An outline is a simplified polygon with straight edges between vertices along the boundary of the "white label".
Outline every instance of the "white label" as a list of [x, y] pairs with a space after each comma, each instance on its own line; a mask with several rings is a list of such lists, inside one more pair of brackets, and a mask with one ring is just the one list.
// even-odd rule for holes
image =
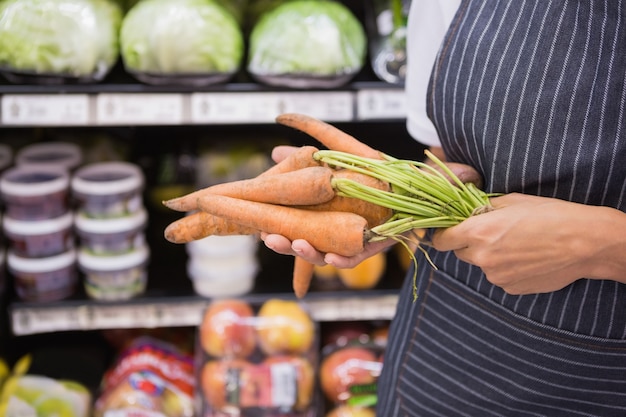
[[272, 393], [271, 404], [276, 407], [291, 407], [296, 403], [297, 393], [297, 376], [295, 366], [289, 363], [278, 363], [270, 365], [270, 369]]
[[23, 335], [57, 331], [81, 329], [81, 320], [79, 316], [79, 312], [73, 308], [49, 309], [32, 309], [27, 308], [17, 310], [12, 313], [12, 330], [15, 335]]
[[280, 109], [281, 113], [299, 113], [308, 115], [322, 120], [331, 121], [352, 121], [354, 116], [354, 100], [353, 93], [349, 92], [309, 92], [303, 93], [299, 92], [297, 93], [283, 93], [281, 99], [281, 105]]
[[100, 94], [97, 98], [97, 120], [99, 124], [108, 125], [151, 124], [155, 125], [176, 124], [182, 123], [183, 119], [183, 98], [182, 94], [152, 94], [144, 93], [140, 94], [131, 93], [127, 94]]
[[402, 119], [406, 118], [406, 96], [403, 89], [373, 89], [369, 90], [362, 90], [357, 93], [357, 117], [359, 120], [382, 119]]
[[280, 104], [279, 97], [273, 93], [196, 93], [191, 95], [191, 118], [193, 123], [263, 123], [274, 122], [275, 118], [280, 111]]
[[7, 125], [52, 125], [57, 126], [80, 125], [86, 125], [89, 120], [89, 96], [80, 94], [71, 94], [67, 95], [6, 95], [2, 96], [2, 124]]

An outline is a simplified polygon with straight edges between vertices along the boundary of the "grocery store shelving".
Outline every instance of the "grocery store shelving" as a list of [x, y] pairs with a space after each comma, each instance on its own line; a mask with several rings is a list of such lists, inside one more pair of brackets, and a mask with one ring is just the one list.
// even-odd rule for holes
[[[391, 137], [398, 134], [405, 118], [405, 96], [401, 87], [378, 81], [368, 68], [342, 88], [301, 90], [266, 86], [246, 77], [245, 73], [236, 76], [231, 82], [204, 87], [182, 86], [158, 86], [142, 84], [125, 73], [119, 65], [104, 82], [93, 84], [14, 84], [0, 80], [0, 135], [3, 128], [85, 127], [90, 128], [143, 128], [148, 129], [189, 127], [238, 129], [253, 124], [270, 128], [277, 114], [285, 112], [301, 112], [343, 126], [359, 126], [368, 131], [374, 128]], [[152, 223], [151, 249], [153, 253], [149, 268], [149, 287], [143, 296], [120, 302], [101, 302], [90, 300], [81, 290], [71, 299], [46, 303], [32, 303], [11, 299], [7, 302], [8, 324], [11, 333], [16, 336], [55, 332], [126, 328], [145, 328], [195, 326], [200, 322], [203, 309], [210, 300], [195, 293], [185, 272], [186, 255], [182, 246], [168, 246], [162, 236], [163, 227], [174, 218], [165, 217]], [[314, 318], [321, 321], [384, 320], [392, 318], [403, 273], [393, 262], [382, 287], [364, 291], [335, 290], [310, 292], [305, 300]], [[271, 297], [294, 298], [291, 288], [291, 263], [286, 258], [261, 247], [262, 270], [257, 278], [257, 286], [245, 298], [255, 304]], [[393, 142], [383, 136], [377, 146], [384, 151], [386, 146], [393, 146]], [[298, 143], [305, 139], [298, 137]]]

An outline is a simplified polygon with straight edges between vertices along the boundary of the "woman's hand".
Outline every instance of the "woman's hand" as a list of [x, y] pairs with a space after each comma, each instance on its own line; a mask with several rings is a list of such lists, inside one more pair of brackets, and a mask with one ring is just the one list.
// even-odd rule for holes
[[626, 280], [626, 213], [610, 208], [584, 205], [551, 198], [525, 195], [515, 193], [491, 199], [495, 210], [474, 216], [453, 227], [436, 231], [433, 237], [433, 246], [440, 251], [453, 251], [462, 260], [480, 267], [489, 281], [512, 294], [524, 294], [556, 291], [582, 277], [602, 279]]

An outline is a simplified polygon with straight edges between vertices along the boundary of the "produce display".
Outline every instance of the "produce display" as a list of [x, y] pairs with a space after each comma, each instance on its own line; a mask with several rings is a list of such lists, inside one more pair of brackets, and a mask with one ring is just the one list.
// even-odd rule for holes
[[362, 25], [349, 9], [340, 2], [332, 1], [300, 0], [284, 3], [263, 14], [253, 28], [250, 35], [247, 68], [249, 73], [258, 80], [268, 84], [292, 87], [321, 87], [332, 88], [346, 83], [360, 71], [364, 64], [367, 51], [367, 39]]
[[51, 80], [92, 82], [102, 80], [116, 62], [119, 56], [118, 33], [122, 18], [122, 10], [118, 3], [108, 0], [3, 0], [0, 4], [0, 68], [7, 78], [18, 82], [31, 80], [27, 76], [49, 76]]
[[[309, 134], [329, 150], [318, 150], [314, 147], [303, 147], [255, 178], [212, 186], [163, 202], [168, 208], [181, 211], [200, 210], [195, 214], [172, 222], [164, 231], [165, 239], [175, 243], [182, 243], [213, 234], [246, 234], [262, 232], [280, 234], [291, 240], [306, 239], [319, 251], [336, 253], [345, 256], [353, 256], [363, 252], [365, 243], [393, 239], [410, 252], [414, 263], [413, 248], [407, 241], [419, 245], [422, 229], [449, 227], [457, 224], [471, 216], [490, 210], [490, 194], [484, 192], [475, 184], [480, 182], [475, 178], [460, 178], [431, 152], [425, 151], [432, 163], [396, 159], [373, 148], [329, 124], [305, 114], [279, 114], [277, 122]], [[313, 266], [297, 258], [294, 264], [294, 291], [299, 298], [305, 295], [314, 273]], [[289, 187], [281, 191], [279, 185], [286, 177]], [[221, 224], [217, 231], [207, 226]]]
[[121, 56], [126, 70], [142, 81], [153, 84], [169, 84], [190, 83], [195, 86], [228, 80], [239, 68], [244, 55], [244, 38], [239, 24], [231, 13], [215, 2], [204, 0], [143, 0], [130, 9], [123, 20], [120, 33]]
[[208, 305], [199, 328], [196, 364], [199, 384], [197, 395], [201, 409], [197, 411], [197, 417], [224, 416], [286, 416], [299, 417], [315, 415], [317, 405], [314, 401], [316, 384], [317, 348], [318, 331], [317, 325], [308, 314], [304, 306], [294, 301], [275, 299], [269, 299], [257, 308], [240, 299], [222, 299], [213, 301]]
[[60, 380], [41, 375], [28, 374], [28, 369], [30, 365], [30, 356], [25, 356], [18, 361], [10, 373], [7, 365], [2, 361], [0, 365], [0, 415], [10, 417], [16, 416], [31, 417], [89, 417], [91, 413], [92, 396], [88, 389], [79, 382], [68, 380]]

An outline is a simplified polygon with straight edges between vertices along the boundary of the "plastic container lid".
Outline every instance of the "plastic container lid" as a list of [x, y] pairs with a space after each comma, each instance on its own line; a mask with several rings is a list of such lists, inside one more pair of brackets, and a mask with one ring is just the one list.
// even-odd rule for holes
[[218, 257], [235, 256], [241, 254], [252, 254], [256, 253], [259, 240], [257, 236], [253, 235], [234, 235], [232, 236], [210, 236], [197, 240], [186, 243], [186, 250], [189, 256], [210, 257]]
[[43, 258], [26, 258], [18, 256], [11, 250], [9, 250], [7, 258], [7, 265], [14, 270], [26, 273], [43, 273], [60, 270], [72, 266], [76, 259], [76, 251], [71, 249], [61, 254]]
[[113, 195], [132, 191], [143, 187], [144, 183], [143, 173], [139, 167], [133, 164], [125, 162], [116, 161], [114, 162], [106, 162], [94, 163], [83, 167], [76, 171], [72, 179], [71, 186], [74, 191], [86, 195]]
[[124, 254], [106, 256], [102, 255], [94, 255], [90, 253], [84, 248], [79, 251], [78, 256], [78, 262], [81, 267], [87, 270], [105, 272], [117, 271], [135, 267], [147, 261], [149, 257], [149, 251], [148, 247], [144, 245]]
[[43, 235], [57, 232], [72, 227], [74, 217], [72, 212], [69, 212], [57, 218], [42, 220], [19, 220], [4, 216], [2, 223], [5, 232], [16, 235], [26, 235], [30, 236], [39, 235]]
[[17, 152], [15, 159], [15, 164], [19, 166], [28, 166], [61, 167], [68, 170], [72, 170], [80, 165], [83, 159], [82, 152], [79, 146], [68, 142], [48, 142], [44, 143], [39, 143], [26, 146]]
[[92, 218], [87, 216], [86, 213], [82, 212], [77, 213], [74, 220], [76, 228], [81, 232], [97, 234], [111, 234], [134, 230], [143, 227], [147, 221], [147, 212], [144, 208], [132, 214], [123, 217], [109, 218]]
[[9, 195], [25, 197], [41, 196], [51, 194], [68, 189], [70, 182], [68, 171], [59, 167], [16, 166], [5, 171], [0, 180], [0, 192]]

